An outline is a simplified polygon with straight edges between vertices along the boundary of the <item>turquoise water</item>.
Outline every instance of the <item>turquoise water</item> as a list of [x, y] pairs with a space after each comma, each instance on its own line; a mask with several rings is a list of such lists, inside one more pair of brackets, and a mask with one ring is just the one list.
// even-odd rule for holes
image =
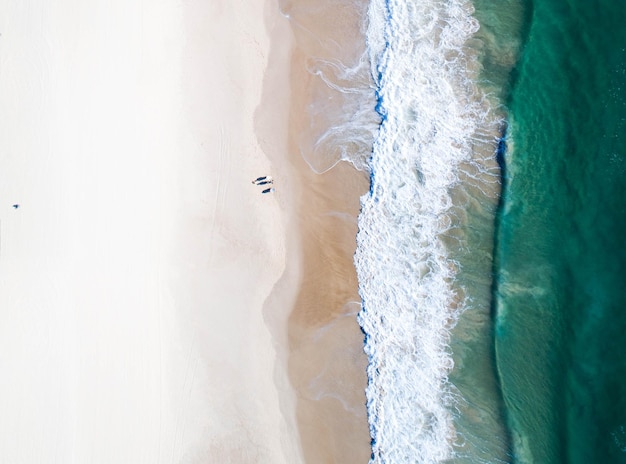
[[374, 464], [407, 462], [488, 463], [626, 463], [626, 269], [626, 195], [621, 185], [626, 173], [626, 3], [615, 0], [477, 0], [473, 1], [370, 0], [367, 42], [381, 121], [369, 164], [373, 186], [362, 199], [355, 260], [363, 306], [358, 318], [364, 332], [368, 366], [367, 404]]
[[[455, 420], [456, 431], [462, 437], [459, 441], [461, 445], [455, 447], [454, 463], [465, 464], [510, 462], [511, 452], [511, 439], [507, 428], [505, 412], [495, 367], [495, 356], [493, 344], [493, 323], [491, 312], [494, 239], [494, 224], [497, 211], [499, 188], [493, 197], [479, 195], [470, 191], [472, 201], [460, 201], [466, 219], [461, 227], [464, 240], [460, 240], [460, 247], [449, 246], [450, 252], [460, 264], [460, 271], [456, 278], [456, 283], [463, 288], [468, 299], [467, 306], [452, 333], [451, 347], [455, 365], [449, 377], [463, 399], [458, 406], [459, 412]], [[492, 108], [502, 120], [499, 131], [492, 135], [497, 138], [505, 128], [506, 110], [497, 107], [505, 102], [511, 90], [511, 72], [518, 59], [526, 24], [522, 0], [503, 0], [496, 5], [488, 0], [479, 0], [474, 3], [476, 10], [474, 14], [481, 26], [470, 41], [470, 49], [476, 51], [482, 67], [478, 77], [480, 88], [490, 96]], [[474, 150], [484, 150], [493, 163], [493, 152], [498, 143], [491, 142], [477, 145]], [[496, 166], [494, 172], [500, 175]]]
[[494, 304], [496, 361], [515, 463], [603, 463], [626, 462], [626, 260], [626, 194], [622, 185], [626, 172], [626, 4], [619, 1], [543, 0], [525, 3], [529, 26], [521, 57], [512, 76], [513, 87], [507, 97], [508, 119], [505, 183], [497, 225]]

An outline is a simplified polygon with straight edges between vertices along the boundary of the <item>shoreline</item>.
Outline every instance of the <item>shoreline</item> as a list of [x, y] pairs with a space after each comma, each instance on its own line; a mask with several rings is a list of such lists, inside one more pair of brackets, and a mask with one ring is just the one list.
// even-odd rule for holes
[[[342, 59], [337, 49], [324, 47], [338, 39], [346, 43], [358, 36], [349, 35], [359, 24], [354, 11], [345, 11], [342, 20], [334, 19], [334, 27], [342, 26], [346, 31], [341, 39], [332, 28], [333, 21], [327, 22], [331, 11], [330, 5], [317, 4], [315, 9], [307, 10], [306, 1], [296, 1], [282, 7], [293, 37], [288, 71], [292, 90], [289, 105], [288, 162], [292, 171], [291, 231], [298, 242], [288, 247], [288, 272], [295, 272], [292, 282], [299, 281], [293, 305], [288, 316], [286, 361], [289, 380], [296, 397], [296, 419], [304, 459], [306, 463], [329, 462], [368, 462], [371, 452], [369, 428], [365, 403], [367, 357], [364, 352], [363, 335], [355, 317], [361, 306], [353, 258], [356, 247], [357, 218], [360, 208], [360, 198], [369, 188], [369, 174], [356, 170], [348, 162], [340, 162], [321, 174], [315, 173], [308, 162], [316, 155], [327, 156], [323, 151], [313, 154], [307, 144], [318, 136], [320, 120], [311, 121], [310, 108], [319, 103], [324, 104], [327, 86], [308, 68], [316, 59]], [[322, 125], [333, 125], [333, 112], [322, 118]]]

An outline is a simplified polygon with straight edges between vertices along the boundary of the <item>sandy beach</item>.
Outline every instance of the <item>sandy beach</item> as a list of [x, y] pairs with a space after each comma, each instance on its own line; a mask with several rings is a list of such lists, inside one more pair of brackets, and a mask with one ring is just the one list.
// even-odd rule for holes
[[[279, 348], [264, 319], [263, 306], [285, 268], [287, 215], [279, 197], [287, 192], [287, 168], [267, 159], [254, 133], [254, 112], [260, 101], [272, 29], [280, 17], [276, 7], [263, 1], [241, 3], [160, 1], [64, 2], [53, 5], [46, 2], [4, 2], [0, 16], [1, 213], [0, 304], [3, 322], [0, 328], [0, 367], [4, 380], [0, 388], [0, 460], [13, 463], [68, 462], [114, 463], [301, 462], [301, 454], [288, 380], [276, 354]], [[277, 308], [275, 325], [284, 322], [293, 292], [274, 292], [266, 314]], [[287, 116], [276, 103], [276, 126], [285, 128], [264, 143], [284, 146]], [[265, 195], [250, 180], [262, 175], [275, 176], [276, 193]]]
[[[352, 259], [359, 196], [367, 187], [367, 177], [344, 164], [322, 176], [312, 172], [301, 156], [295, 135], [308, 131], [304, 108], [313, 97], [306, 74], [307, 50], [294, 40], [294, 25], [273, 1], [219, 2], [164, 0], [148, 5], [141, 1], [63, 1], [52, 6], [44, 1], [6, 2], [0, 7], [0, 310], [0, 370], [5, 380], [0, 386], [0, 458], [3, 462], [178, 463], [332, 463], [365, 462], [370, 454], [364, 400], [366, 362], [355, 316], [359, 303]], [[250, 181], [266, 174], [274, 179], [275, 192], [266, 194]]]
[[289, 348], [288, 365], [289, 377], [297, 395], [296, 414], [304, 458], [306, 463], [364, 463], [369, 461], [371, 450], [365, 402], [366, 373], [367, 359], [363, 351], [363, 336], [355, 316], [361, 307], [353, 258], [356, 246], [357, 218], [360, 208], [359, 199], [369, 188], [369, 174], [355, 169], [349, 162], [338, 162], [336, 142], [322, 147], [316, 142], [325, 131], [339, 125], [341, 132], [349, 133], [342, 125], [351, 115], [341, 95], [334, 92], [332, 86], [344, 84], [330, 71], [358, 63], [364, 51], [362, 31], [366, 3], [342, 4], [331, 1], [281, 1], [282, 12], [289, 18], [294, 37], [290, 74], [293, 82], [289, 126], [289, 156], [293, 177], [302, 187], [294, 216], [302, 243], [300, 261], [302, 276], [295, 304], [288, 321]]

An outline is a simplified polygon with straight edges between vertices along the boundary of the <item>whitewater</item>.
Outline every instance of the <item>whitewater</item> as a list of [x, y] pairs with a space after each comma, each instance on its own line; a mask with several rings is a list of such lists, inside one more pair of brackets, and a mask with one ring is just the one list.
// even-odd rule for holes
[[378, 100], [377, 109], [381, 119], [369, 162], [371, 189], [362, 197], [355, 261], [363, 307], [357, 318], [365, 334], [365, 350], [369, 359], [367, 397], [367, 406], [372, 442], [371, 463], [429, 463], [455, 459], [455, 449], [463, 440], [455, 426], [459, 403], [463, 401], [449, 377], [454, 365], [450, 344], [451, 331], [468, 305], [468, 293], [457, 282], [460, 264], [450, 251], [450, 242], [458, 249], [465, 247], [462, 229], [466, 220], [453, 194], [461, 182], [476, 190], [487, 190], [499, 180], [499, 173], [482, 165], [477, 152], [486, 150], [489, 158], [494, 159], [501, 119], [495, 116], [488, 99], [476, 84], [476, 76], [480, 67], [476, 53], [467, 44], [480, 28], [471, 3], [461, 1], [371, 0], [368, 13], [367, 49]]

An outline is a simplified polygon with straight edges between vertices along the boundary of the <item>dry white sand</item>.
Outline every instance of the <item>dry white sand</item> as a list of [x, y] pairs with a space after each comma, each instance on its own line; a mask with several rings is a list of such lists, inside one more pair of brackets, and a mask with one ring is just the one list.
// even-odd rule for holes
[[7, 0], [0, 3], [0, 462], [15, 463], [297, 463], [302, 459], [286, 377], [264, 317], [276, 309], [275, 326], [292, 303], [290, 293], [272, 294], [271, 306], [262, 306], [285, 268], [287, 212], [280, 206], [281, 184], [275, 194], [264, 195], [249, 180], [264, 174], [284, 175], [285, 167], [265, 157], [254, 134], [253, 115], [262, 95], [262, 83], [270, 46], [268, 26], [281, 21], [274, 2], [213, 0], [57, 0]]

